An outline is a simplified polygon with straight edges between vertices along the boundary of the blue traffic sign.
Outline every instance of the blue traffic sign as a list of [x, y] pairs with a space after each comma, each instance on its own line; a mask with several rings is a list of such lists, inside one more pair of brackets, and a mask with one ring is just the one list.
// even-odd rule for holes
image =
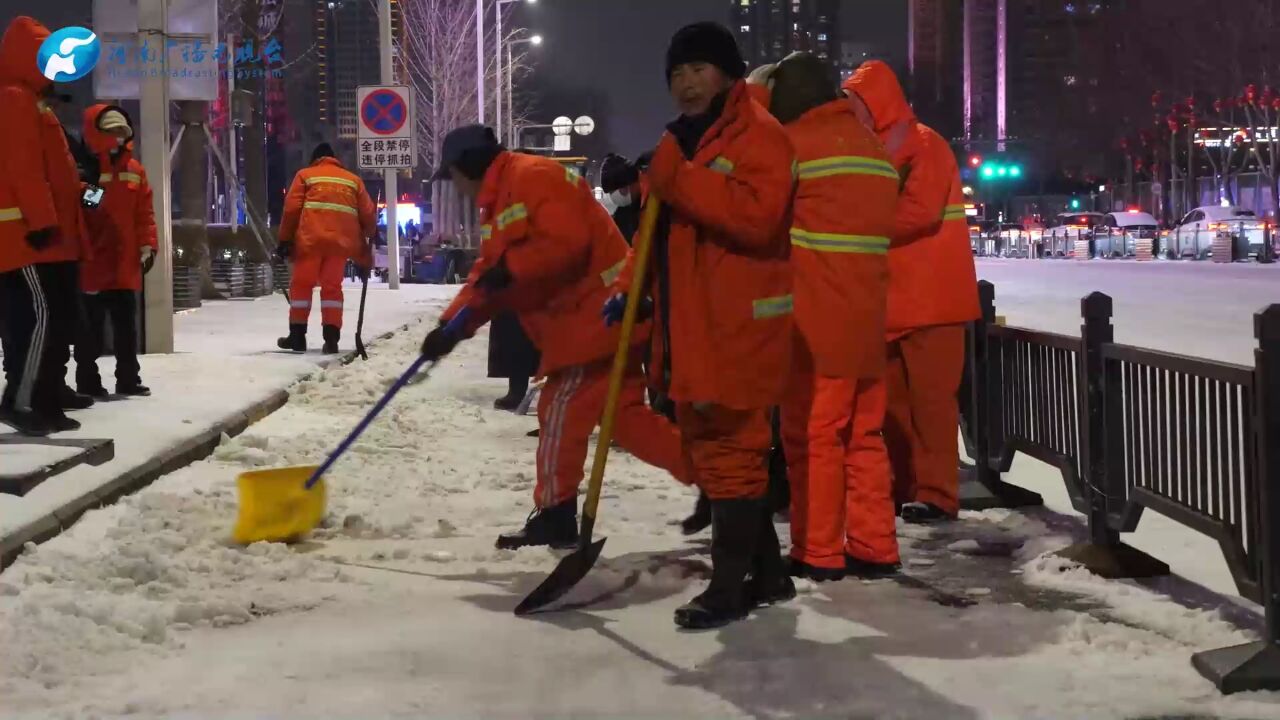
[[380, 89], [369, 94], [361, 105], [360, 112], [361, 121], [371, 132], [381, 135], [394, 135], [403, 128], [409, 117], [409, 110], [405, 98], [397, 92], [387, 89]]

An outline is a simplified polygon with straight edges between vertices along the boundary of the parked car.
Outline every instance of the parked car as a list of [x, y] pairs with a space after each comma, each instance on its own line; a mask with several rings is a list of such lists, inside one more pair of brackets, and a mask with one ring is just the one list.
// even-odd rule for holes
[[1156, 242], [1158, 234], [1158, 221], [1148, 213], [1135, 210], [1105, 214], [1101, 223], [1093, 228], [1091, 248], [1091, 257], [1110, 258], [1131, 257], [1136, 256], [1139, 244]]
[[1191, 258], [1196, 259], [1206, 259], [1212, 256], [1214, 239], [1223, 233], [1229, 234], [1233, 242], [1234, 259], [1242, 259], [1256, 256], [1268, 260], [1271, 253], [1263, 251], [1271, 236], [1271, 224], [1258, 218], [1253, 211], [1236, 206], [1204, 206], [1190, 211], [1162, 240], [1159, 255], [1167, 259]]
[[1093, 228], [1104, 223], [1103, 213], [1090, 212], [1059, 213], [1053, 226], [1043, 232], [1043, 255], [1049, 257], [1070, 257], [1074, 255], [1076, 241], [1080, 239], [1091, 239]]

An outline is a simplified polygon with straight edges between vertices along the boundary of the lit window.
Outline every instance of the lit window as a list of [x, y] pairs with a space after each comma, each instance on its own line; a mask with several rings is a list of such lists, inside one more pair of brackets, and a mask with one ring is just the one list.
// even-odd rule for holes
[[740, 5], [743, 7], [750, 7], [752, 3], [752, 0], [741, 0]]
[[743, 25], [741, 26], [740, 27], [740, 31], [744, 33], [748, 33], [752, 30], [750, 25]]
[[1068, 86], [1074, 86], [1078, 83], [1078, 79], [1076, 75], [1068, 75], [1064, 77], [1064, 83]]
[[818, 36], [818, 40], [821, 41], [827, 41], [828, 37], [826, 33], [820, 33]]

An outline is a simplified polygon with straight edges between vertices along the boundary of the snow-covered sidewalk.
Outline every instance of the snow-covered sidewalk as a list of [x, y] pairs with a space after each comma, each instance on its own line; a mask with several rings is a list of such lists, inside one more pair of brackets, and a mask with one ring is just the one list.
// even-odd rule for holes
[[535, 440], [525, 436], [535, 421], [489, 409], [502, 387], [485, 378], [484, 341], [465, 344], [425, 382], [408, 388], [330, 477], [329, 519], [305, 545], [234, 547], [226, 541], [236, 512], [235, 474], [248, 468], [317, 462], [412, 359], [420, 338], [412, 331], [383, 342], [370, 362], [326, 369], [295, 386], [288, 405], [201, 461], [110, 507], [91, 513], [65, 534], [29, 552], [0, 576], [0, 717], [272, 718], [875, 717], [939, 719], [996, 718], [1280, 717], [1280, 694], [1222, 696], [1189, 665], [1191, 652], [1245, 641], [1249, 637], [1197, 598], [1172, 599], [1134, 584], [1104, 582], [1040, 553], [1070, 542], [1061, 516], [989, 510], [944, 529], [902, 528], [907, 574], [904, 579], [802, 586], [801, 598], [715, 632], [680, 633], [671, 621], [672, 610], [702, 587], [709, 569], [705, 536], [688, 540], [670, 525], [692, 507], [690, 491], [622, 453], [612, 455], [597, 532], [610, 537], [599, 565], [566, 600], [571, 609], [518, 620], [510, 610], [554, 566], [558, 556], [545, 550], [497, 551], [495, 535], [522, 522], [531, 502]]
[[[0, 494], [0, 547], [9, 548], [55, 530], [116, 487], [144, 481], [168, 458], [179, 464], [183, 454], [215, 440], [221, 429], [244, 424], [273, 410], [284, 401], [287, 386], [335, 358], [319, 353], [319, 310], [312, 312], [311, 351], [304, 355], [277, 352], [274, 340], [287, 330], [287, 304], [279, 294], [257, 299], [212, 302], [175, 316], [175, 354], [142, 357], [142, 377], [154, 389], [151, 397], [104, 402], [72, 415], [84, 424], [80, 432], [61, 434], [60, 438], [110, 438], [115, 440], [115, 459], [99, 467], [81, 466], [48, 480], [22, 498]], [[457, 291], [451, 287], [407, 285], [395, 292], [375, 283], [369, 290], [364, 333], [366, 341], [432, 313]], [[0, 446], [0, 467], [7, 473], [24, 472], [68, 454], [67, 450], [33, 446]], [[342, 348], [352, 348], [360, 290], [358, 284], [348, 284]], [[108, 388], [113, 387], [114, 360], [104, 358], [99, 365]]]

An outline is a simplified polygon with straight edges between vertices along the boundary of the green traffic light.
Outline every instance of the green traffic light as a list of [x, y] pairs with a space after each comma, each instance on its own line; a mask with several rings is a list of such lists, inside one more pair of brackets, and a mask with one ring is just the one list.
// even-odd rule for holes
[[982, 165], [981, 174], [984, 179], [992, 179], [995, 175], [995, 169], [993, 165], [989, 163]]
[[997, 176], [1001, 177], [1005, 177], [1009, 171], [1007, 167], [1003, 166], [999, 166], [996, 171]]
[[1080, 209], [1080, 200], [1073, 198], [1070, 202], [1071, 209], [1076, 210]]
[[1022, 170], [1020, 166], [1015, 164], [1009, 167], [1009, 172], [1008, 170], [1010, 176], [1016, 178], [1021, 176]]

